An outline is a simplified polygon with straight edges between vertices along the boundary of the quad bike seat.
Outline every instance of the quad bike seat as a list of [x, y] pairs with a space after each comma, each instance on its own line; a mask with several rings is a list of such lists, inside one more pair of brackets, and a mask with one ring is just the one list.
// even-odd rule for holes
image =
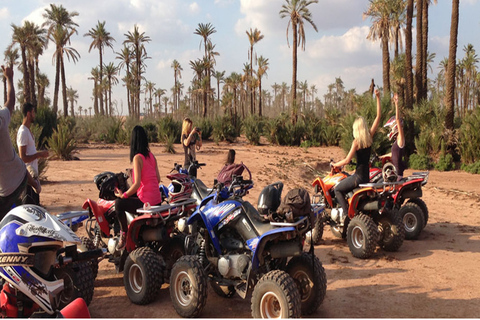
[[206, 197], [210, 192], [211, 190], [207, 188], [207, 186], [200, 180], [195, 178], [194, 185], [198, 193], [202, 199]]
[[245, 211], [257, 233], [261, 235], [262, 234], [266, 233], [266, 232], [275, 228], [272, 224], [271, 226], [270, 220], [263, 218], [253, 206], [248, 202], [243, 202], [243, 204]]

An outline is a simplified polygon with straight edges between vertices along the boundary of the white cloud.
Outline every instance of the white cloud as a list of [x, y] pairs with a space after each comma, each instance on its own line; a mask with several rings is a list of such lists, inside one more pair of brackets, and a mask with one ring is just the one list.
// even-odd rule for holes
[[8, 8], [4, 7], [6, 8], [0, 8], [0, 19], [7, 19], [9, 16], [9, 12]]
[[189, 5], [190, 12], [194, 14], [198, 14], [200, 12], [200, 8], [198, 4], [198, 3], [195, 2]]

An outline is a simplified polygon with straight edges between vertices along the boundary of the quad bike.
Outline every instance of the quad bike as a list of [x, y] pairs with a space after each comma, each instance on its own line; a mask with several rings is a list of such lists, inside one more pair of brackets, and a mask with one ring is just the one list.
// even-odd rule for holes
[[331, 165], [331, 172], [322, 179], [318, 177], [312, 182], [315, 192], [312, 201], [312, 207], [326, 207], [320, 219], [316, 219], [314, 229], [312, 233], [312, 243], [317, 244], [323, 235], [324, 224], [329, 224], [333, 234], [337, 237], [346, 239], [350, 250], [353, 256], [363, 259], [369, 258], [375, 250], [378, 243], [385, 251], [397, 251], [401, 246], [405, 237], [405, 232], [400, 215], [394, 205], [394, 196], [398, 189], [399, 183], [391, 182], [362, 184], [357, 188], [347, 194], [349, 206], [348, 212], [344, 220], [340, 216], [340, 207], [335, 198], [334, 190], [336, 185], [349, 175], [338, 168]]
[[42, 207], [34, 205], [22, 205], [11, 210], [0, 223], [0, 276], [4, 282], [0, 294], [0, 312], [3, 317], [89, 317], [87, 305], [92, 301], [94, 290], [94, 277], [91, 269], [86, 262], [103, 255], [102, 249], [83, 252], [78, 252], [77, 247], [80, 243], [80, 239], [74, 234], [72, 230], [56, 217], [50, 214]]
[[307, 216], [297, 218], [292, 222], [265, 220], [249, 202], [242, 200], [242, 196], [253, 186], [253, 182], [239, 176], [234, 178], [228, 189], [219, 183], [213, 192], [202, 201], [188, 221], [191, 232], [186, 238], [187, 255], [182, 257], [173, 265], [170, 282], [170, 293], [175, 310], [181, 317], [197, 317], [205, 307], [207, 296], [207, 282], [209, 281], [215, 293], [226, 298], [232, 297], [236, 292], [244, 299], [251, 293], [251, 305], [253, 317], [298, 317], [302, 314], [307, 315], [315, 312], [324, 299], [326, 292], [326, 274], [320, 260], [312, 253], [303, 252], [304, 235], [311, 226]]
[[145, 206], [137, 211], [138, 216], [126, 211], [127, 221], [129, 226], [126, 235], [126, 247], [120, 251], [116, 249], [120, 235], [120, 226], [115, 213], [115, 201], [100, 198], [97, 202], [87, 198], [82, 207], [88, 210], [90, 216], [85, 225], [87, 234], [95, 247], [107, 249], [106, 259], [115, 265], [117, 272], [123, 272], [124, 282], [127, 295], [133, 303], [142, 305], [152, 302], [156, 297], [163, 283], [169, 281], [169, 276], [173, 263], [184, 254], [184, 245], [185, 237], [182, 233], [178, 232], [177, 221], [184, 216], [188, 216], [196, 208], [195, 199], [182, 200], [159, 206]]
[[[429, 172], [414, 172], [411, 176], [405, 177], [401, 180], [402, 186], [398, 188], [398, 193], [394, 197], [394, 205], [399, 211], [399, 213], [403, 220], [405, 228], [405, 238], [409, 240], [417, 239], [421, 232], [427, 224], [429, 218], [427, 205], [422, 199], [422, 188], [428, 181]], [[370, 182], [375, 183], [386, 181], [392, 182], [397, 180], [397, 174], [395, 166], [392, 164], [390, 156], [382, 158], [382, 169], [372, 165], [378, 157], [372, 157], [370, 164]]]

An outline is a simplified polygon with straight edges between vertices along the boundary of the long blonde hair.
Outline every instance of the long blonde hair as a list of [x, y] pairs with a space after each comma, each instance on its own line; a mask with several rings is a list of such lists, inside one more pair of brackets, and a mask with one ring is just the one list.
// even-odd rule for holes
[[353, 134], [354, 138], [357, 142], [360, 150], [371, 146], [372, 144], [372, 138], [370, 134], [370, 131], [366, 122], [364, 118], [360, 117], [355, 120], [355, 121], [353, 125]]
[[186, 118], [183, 120], [182, 129], [182, 138], [183, 136], [184, 135], [188, 137], [188, 135], [190, 132], [192, 128], [193, 123], [191, 119], [190, 118]]

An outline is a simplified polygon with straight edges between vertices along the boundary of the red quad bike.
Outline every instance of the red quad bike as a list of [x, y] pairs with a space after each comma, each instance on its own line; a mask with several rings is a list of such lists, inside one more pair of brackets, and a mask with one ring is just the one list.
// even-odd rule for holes
[[119, 223], [115, 213], [115, 201], [100, 198], [97, 202], [87, 198], [82, 207], [89, 210], [90, 217], [85, 224], [88, 236], [97, 248], [107, 248], [106, 258], [115, 265], [117, 272], [123, 272], [125, 289], [129, 298], [133, 303], [143, 305], [152, 302], [156, 297], [163, 283], [169, 281], [171, 269], [176, 260], [184, 254], [184, 234], [178, 232], [177, 224], [178, 220], [191, 214], [196, 207], [195, 199], [179, 200], [164, 205], [148, 207], [136, 210], [139, 216], [127, 212], [128, 231], [126, 235], [126, 245], [124, 249], [119, 251], [116, 247], [119, 240]]
[[393, 196], [397, 191], [398, 183], [362, 184], [357, 188], [347, 194], [349, 206], [348, 213], [343, 222], [340, 216], [340, 207], [335, 198], [334, 191], [336, 185], [349, 175], [340, 169], [332, 166], [331, 172], [322, 179], [318, 177], [312, 183], [315, 193], [312, 199], [312, 206], [324, 206], [326, 210], [316, 219], [312, 237], [313, 244], [317, 244], [323, 235], [323, 228], [325, 224], [329, 224], [333, 234], [337, 237], [346, 239], [350, 250], [353, 256], [363, 259], [369, 258], [375, 250], [377, 244], [387, 251], [397, 251], [401, 246], [405, 237], [405, 233], [400, 215], [393, 205]]
[[[416, 239], [427, 224], [429, 218], [427, 205], [422, 199], [422, 186], [427, 184], [429, 172], [414, 172], [411, 176], [405, 177], [401, 180], [402, 185], [398, 187], [398, 193], [394, 195], [394, 205], [399, 212], [405, 227], [405, 239], [412, 240]], [[382, 169], [372, 165], [376, 157], [370, 161], [370, 182], [375, 183], [385, 181], [396, 181], [397, 177], [396, 170], [389, 157], [382, 158]]]

